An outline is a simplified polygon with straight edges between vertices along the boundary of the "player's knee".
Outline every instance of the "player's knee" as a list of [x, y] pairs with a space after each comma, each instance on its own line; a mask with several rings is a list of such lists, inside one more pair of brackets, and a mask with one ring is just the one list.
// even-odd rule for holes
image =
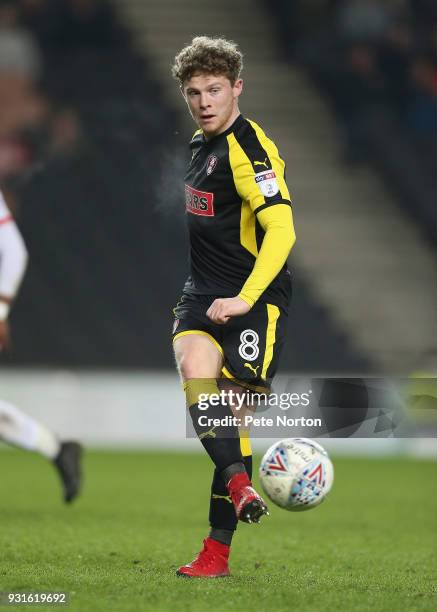
[[178, 357], [178, 368], [181, 376], [183, 380], [187, 380], [202, 377], [202, 367], [201, 360], [195, 355], [184, 354]]
[[175, 353], [177, 365], [182, 380], [186, 380], [200, 378], [217, 378], [220, 374], [222, 363], [220, 355], [213, 346], [211, 351], [209, 345], [205, 351], [205, 346], [197, 347], [202, 350], [195, 350], [193, 346], [189, 351], [185, 346], [185, 350], [181, 350], [176, 348]]

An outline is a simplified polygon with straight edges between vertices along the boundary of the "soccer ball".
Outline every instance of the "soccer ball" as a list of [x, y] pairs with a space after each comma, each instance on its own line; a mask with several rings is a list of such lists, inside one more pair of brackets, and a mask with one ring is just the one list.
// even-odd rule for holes
[[332, 487], [334, 476], [334, 471], [332, 463], [325, 449], [318, 443], [306, 438], [290, 438], [276, 443], [267, 450], [261, 462], [259, 473], [262, 488], [271, 501], [280, 507], [290, 511], [301, 511], [313, 508], [322, 502]]

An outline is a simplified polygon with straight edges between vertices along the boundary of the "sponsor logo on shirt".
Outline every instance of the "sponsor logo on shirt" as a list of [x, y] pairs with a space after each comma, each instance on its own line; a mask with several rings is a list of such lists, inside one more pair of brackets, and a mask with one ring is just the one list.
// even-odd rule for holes
[[186, 184], [185, 186], [186, 211], [192, 214], [204, 216], [214, 216], [214, 208], [213, 206], [214, 194], [210, 192], [205, 192], [197, 190]]
[[208, 156], [206, 164], [206, 173], [208, 177], [212, 172], [213, 172], [216, 167], [218, 162], [218, 157], [214, 154], [212, 154]]
[[254, 161], [253, 164], [255, 166], [257, 165], [262, 166], [266, 166], [264, 167], [268, 168], [268, 159], [267, 156], [263, 162], [258, 161]]
[[267, 170], [255, 174], [255, 180], [262, 194], [267, 197], [271, 197], [275, 195], [279, 192], [279, 186], [277, 182], [275, 172], [272, 170]]

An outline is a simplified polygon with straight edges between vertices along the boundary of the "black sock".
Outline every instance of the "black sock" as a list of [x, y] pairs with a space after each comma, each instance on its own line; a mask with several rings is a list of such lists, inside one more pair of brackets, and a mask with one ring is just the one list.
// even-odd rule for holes
[[228, 546], [230, 546], [232, 541], [233, 534], [234, 532], [230, 530], [222, 529], [211, 528], [209, 535], [210, 538]]
[[252, 480], [253, 464], [253, 460], [252, 455], [248, 455], [248, 456], [243, 457], [244, 464], [246, 469], [246, 471], [250, 480]]
[[[224, 530], [233, 533], [237, 526], [238, 521], [235, 512], [234, 507], [228, 493], [221, 471], [215, 468], [211, 488], [211, 492], [209, 516], [209, 522], [212, 530]], [[250, 480], [252, 475], [252, 455], [243, 458], [244, 466]], [[211, 535], [212, 538], [227, 544], [227, 543]]]
[[232, 477], [236, 474], [238, 473], [245, 472], [246, 471], [244, 462], [242, 461], [240, 462], [236, 462], [230, 465], [221, 472], [221, 476], [224, 481], [226, 485]]
[[[221, 471], [233, 464], [242, 461], [239, 432], [237, 425], [232, 424], [234, 417], [231, 408], [223, 400], [216, 405], [208, 399], [209, 396], [218, 395], [219, 391], [215, 379], [193, 379], [188, 381], [184, 385], [187, 397], [187, 403], [194, 428], [202, 444], [217, 468]], [[206, 419], [227, 419], [227, 424], [212, 425]], [[206, 409], [199, 409], [200, 400]]]

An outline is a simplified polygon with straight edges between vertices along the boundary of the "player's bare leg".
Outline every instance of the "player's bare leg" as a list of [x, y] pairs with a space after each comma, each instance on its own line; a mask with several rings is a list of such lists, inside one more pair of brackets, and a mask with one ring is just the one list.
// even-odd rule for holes
[[195, 378], [213, 378], [217, 379], [220, 376], [223, 365], [223, 358], [221, 353], [209, 337], [194, 333], [177, 338], [174, 343], [174, 350], [177, 367], [182, 382]]

